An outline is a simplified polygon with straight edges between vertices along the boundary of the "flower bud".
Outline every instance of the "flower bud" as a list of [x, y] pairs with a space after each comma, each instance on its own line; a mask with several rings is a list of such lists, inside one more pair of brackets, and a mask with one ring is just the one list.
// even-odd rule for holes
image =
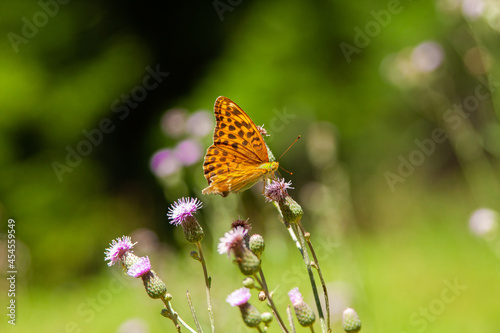
[[300, 325], [304, 327], [312, 326], [315, 321], [315, 314], [309, 306], [308, 304], [303, 301], [302, 296], [297, 288], [293, 288], [288, 294], [291, 301], [293, 305], [297, 319]]
[[287, 196], [283, 199], [278, 202], [281, 213], [284, 220], [288, 223], [297, 223], [302, 217], [304, 213], [302, 208], [291, 196]]
[[250, 237], [249, 244], [249, 248], [253, 253], [259, 257], [264, 250], [265, 248], [265, 244], [264, 239], [261, 235], [257, 234], [255, 234]]
[[242, 317], [245, 324], [249, 327], [254, 327], [258, 326], [261, 322], [261, 315], [259, 311], [253, 306], [249, 303], [245, 303], [245, 304], [239, 307], [241, 312]]
[[273, 318], [273, 317], [272, 313], [268, 312], [265, 312], [261, 314], [261, 318], [263, 323], [267, 326], [272, 322]]
[[344, 310], [343, 315], [343, 327], [345, 331], [346, 332], [351, 333], [356, 333], [360, 331], [361, 327], [361, 321], [358, 315], [355, 310], [351, 308], [348, 308]]
[[260, 268], [260, 259], [251, 251], [248, 248], [244, 247], [239, 251], [235, 251], [235, 255], [237, 259], [237, 262], [241, 272], [245, 275], [252, 275], [258, 272]]
[[251, 277], [246, 277], [243, 281], [243, 286], [249, 289], [253, 289], [255, 286], [255, 282], [253, 278]]
[[152, 269], [148, 273], [142, 276], [143, 283], [147, 292], [148, 296], [154, 299], [164, 298], [167, 291], [166, 285]]

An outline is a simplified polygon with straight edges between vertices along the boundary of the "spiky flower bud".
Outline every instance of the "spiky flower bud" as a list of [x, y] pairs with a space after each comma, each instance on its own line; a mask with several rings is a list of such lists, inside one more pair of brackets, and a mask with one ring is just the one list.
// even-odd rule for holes
[[241, 272], [245, 275], [249, 276], [253, 275], [259, 271], [261, 262], [259, 258], [251, 251], [246, 247], [239, 251], [235, 251], [236, 259]]
[[261, 316], [259, 311], [248, 302], [251, 294], [249, 289], [245, 288], [240, 288], [232, 293], [227, 297], [226, 301], [233, 306], [239, 306], [240, 310], [244, 323], [249, 327], [255, 327], [259, 325], [261, 321]]
[[253, 253], [259, 257], [264, 250], [265, 248], [265, 244], [264, 239], [261, 235], [257, 234], [255, 234], [250, 237], [249, 244], [249, 248]]
[[293, 288], [288, 294], [294, 308], [295, 313], [298, 321], [301, 326], [305, 327], [312, 326], [315, 321], [315, 314], [312, 310], [307, 303], [304, 302], [298, 288]]
[[285, 199], [278, 202], [281, 213], [284, 220], [289, 223], [297, 223], [303, 216], [304, 212], [301, 206], [290, 196], [286, 196]]
[[151, 270], [141, 277], [144, 285], [147, 292], [148, 296], [154, 299], [164, 298], [166, 294], [167, 290], [165, 283], [159, 277], [153, 270]]
[[344, 310], [343, 315], [343, 327], [345, 331], [345, 332], [352, 333], [356, 333], [360, 331], [361, 327], [361, 321], [358, 315], [355, 310], [351, 308], [348, 308]]

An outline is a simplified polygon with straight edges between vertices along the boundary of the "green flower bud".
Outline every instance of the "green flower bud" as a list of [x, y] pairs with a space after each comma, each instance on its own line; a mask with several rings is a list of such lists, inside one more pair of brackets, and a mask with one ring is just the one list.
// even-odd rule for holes
[[351, 333], [356, 333], [360, 331], [361, 327], [361, 321], [358, 315], [355, 310], [351, 308], [348, 308], [344, 310], [343, 315], [343, 327], [345, 331], [346, 332]]
[[141, 277], [146, 290], [149, 297], [154, 298], [152, 299], [164, 298], [167, 291], [166, 285], [158, 276], [152, 269], [149, 272]]
[[265, 248], [265, 244], [264, 239], [261, 235], [257, 234], [255, 234], [250, 237], [249, 244], [249, 248], [253, 253], [259, 257], [264, 250]]
[[249, 327], [254, 327], [258, 326], [261, 322], [261, 315], [259, 311], [253, 306], [249, 303], [244, 303], [246, 304], [239, 306], [241, 313], [242, 317], [245, 324]]
[[185, 220], [182, 224], [183, 232], [184, 230], [184, 235], [186, 239], [189, 243], [194, 244], [200, 242], [204, 237], [204, 232], [202, 228], [198, 222], [194, 217], [190, 217], [185, 219]]
[[241, 272], [245, 275], [251, 276], [252, 275], [259, 271], [260, 267], [260, 259], [252, 252], [246, 247], [242, 247], [236, 254], [237, 262]]
[[272, 322], [273, 318], [273, 317], [272, 313], [268, 312], [265, 312], [261, 314], [261, 318], [263, 323], [267, 326]]
[[315, 321], [315, 314], [312, 310], [307, 303], [304, 302], [298, 288], [293, 288], [288, 294], [294, 308], [297, 319], [300, 325], [304, 327], [312, 326]]
[[284, 220], [288, 223], [297, 223], [302, 217], [304, 213], [302, 208], [291, 196], [287, 196], [283, 199], [278, 202], [281, 213]]
[[255, 287], [255, 282], [253, 278], [251, 277], [246, 277], [243, 281], [243, 286], [247, 288], [252, 289]]

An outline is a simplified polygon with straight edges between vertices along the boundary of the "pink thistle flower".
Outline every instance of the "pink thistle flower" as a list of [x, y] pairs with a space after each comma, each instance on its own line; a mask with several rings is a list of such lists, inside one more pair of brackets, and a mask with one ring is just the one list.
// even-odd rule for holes
[[227, 253], [229, 257], [231, 250], [239, 247], [244, 246], [244, 237], [249, 232], [245, 228], [241, 226], [237, 226], [236, 228], [232, 229], [224, 234], [224, 236], [220, 238], [218, 246], [218, 253], [221, 254]]
[[105, 250], [105, 256], [106, 254], [105, 261], [109, 260], [108, 266], [112, 266], [119, 260], [121, 260], [126, 253], [129, 252], [136, 243], [131, 243], [131, 237], [127, 236], [123, 236], [120, 240], [119, 236], [116, 240], [114, 240], [110, 243], [110, 247]]
[[277, 180], [271, 180], [270, 184], [265, 185], [265, 191], [266, 201], [278, 201], [276, 202], [283, 200], [288, 194], [287, 190], [289, 189], [293, 189], [293, 187], [291, 187], [291, 181], [287, 182], [286, 183], [284, 178]]
[[127, 274], [130, 276], [137, 278], [142, 276], [146, 274], [151, 271], [151, 266], [150, 261], [148, 256], [144, 257], [142, 257], [138, 259], [138, 261], [131, 265], [131, 267], [127, 270]]
[[303, 301], [301, 293], [300, 294], [299, 289], [297, 286], [289, 291], [288, 295], [292, 304], [295, 305]]
[[177, 226], [185, 222], [188, 218], [193, 217], [193, 215], [198, 209], [202, 208], [202, 202], [195, 198], [185, 198], [183, 197], [173, 204], [171, 206], [168, 210], [167, 216], [171, 220], [170, 223]]
[[226, 300], [231, 306], [241, 306], [247, 303], [251, 296], [250, 289], [244, 287], [237, 290], [236, 290], [227, 297]]

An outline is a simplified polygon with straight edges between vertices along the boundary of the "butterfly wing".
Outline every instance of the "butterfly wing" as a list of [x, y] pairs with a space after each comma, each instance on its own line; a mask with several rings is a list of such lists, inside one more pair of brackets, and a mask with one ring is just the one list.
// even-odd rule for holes
[[263, 138], [256, 126], [244, 111], [230, 99], [221, 96], [217, 98], [214, 108], [217, 123], [214, 132], [214, 143], [208, 148], [204, 163], [204, 173], [209, 185], [202, 193], [207, 194], [212, 193], [226, 196], [230, 193], [235, 193], [247, 189], [271, 171], [260, 166], [269, 162], [268, 152]]

